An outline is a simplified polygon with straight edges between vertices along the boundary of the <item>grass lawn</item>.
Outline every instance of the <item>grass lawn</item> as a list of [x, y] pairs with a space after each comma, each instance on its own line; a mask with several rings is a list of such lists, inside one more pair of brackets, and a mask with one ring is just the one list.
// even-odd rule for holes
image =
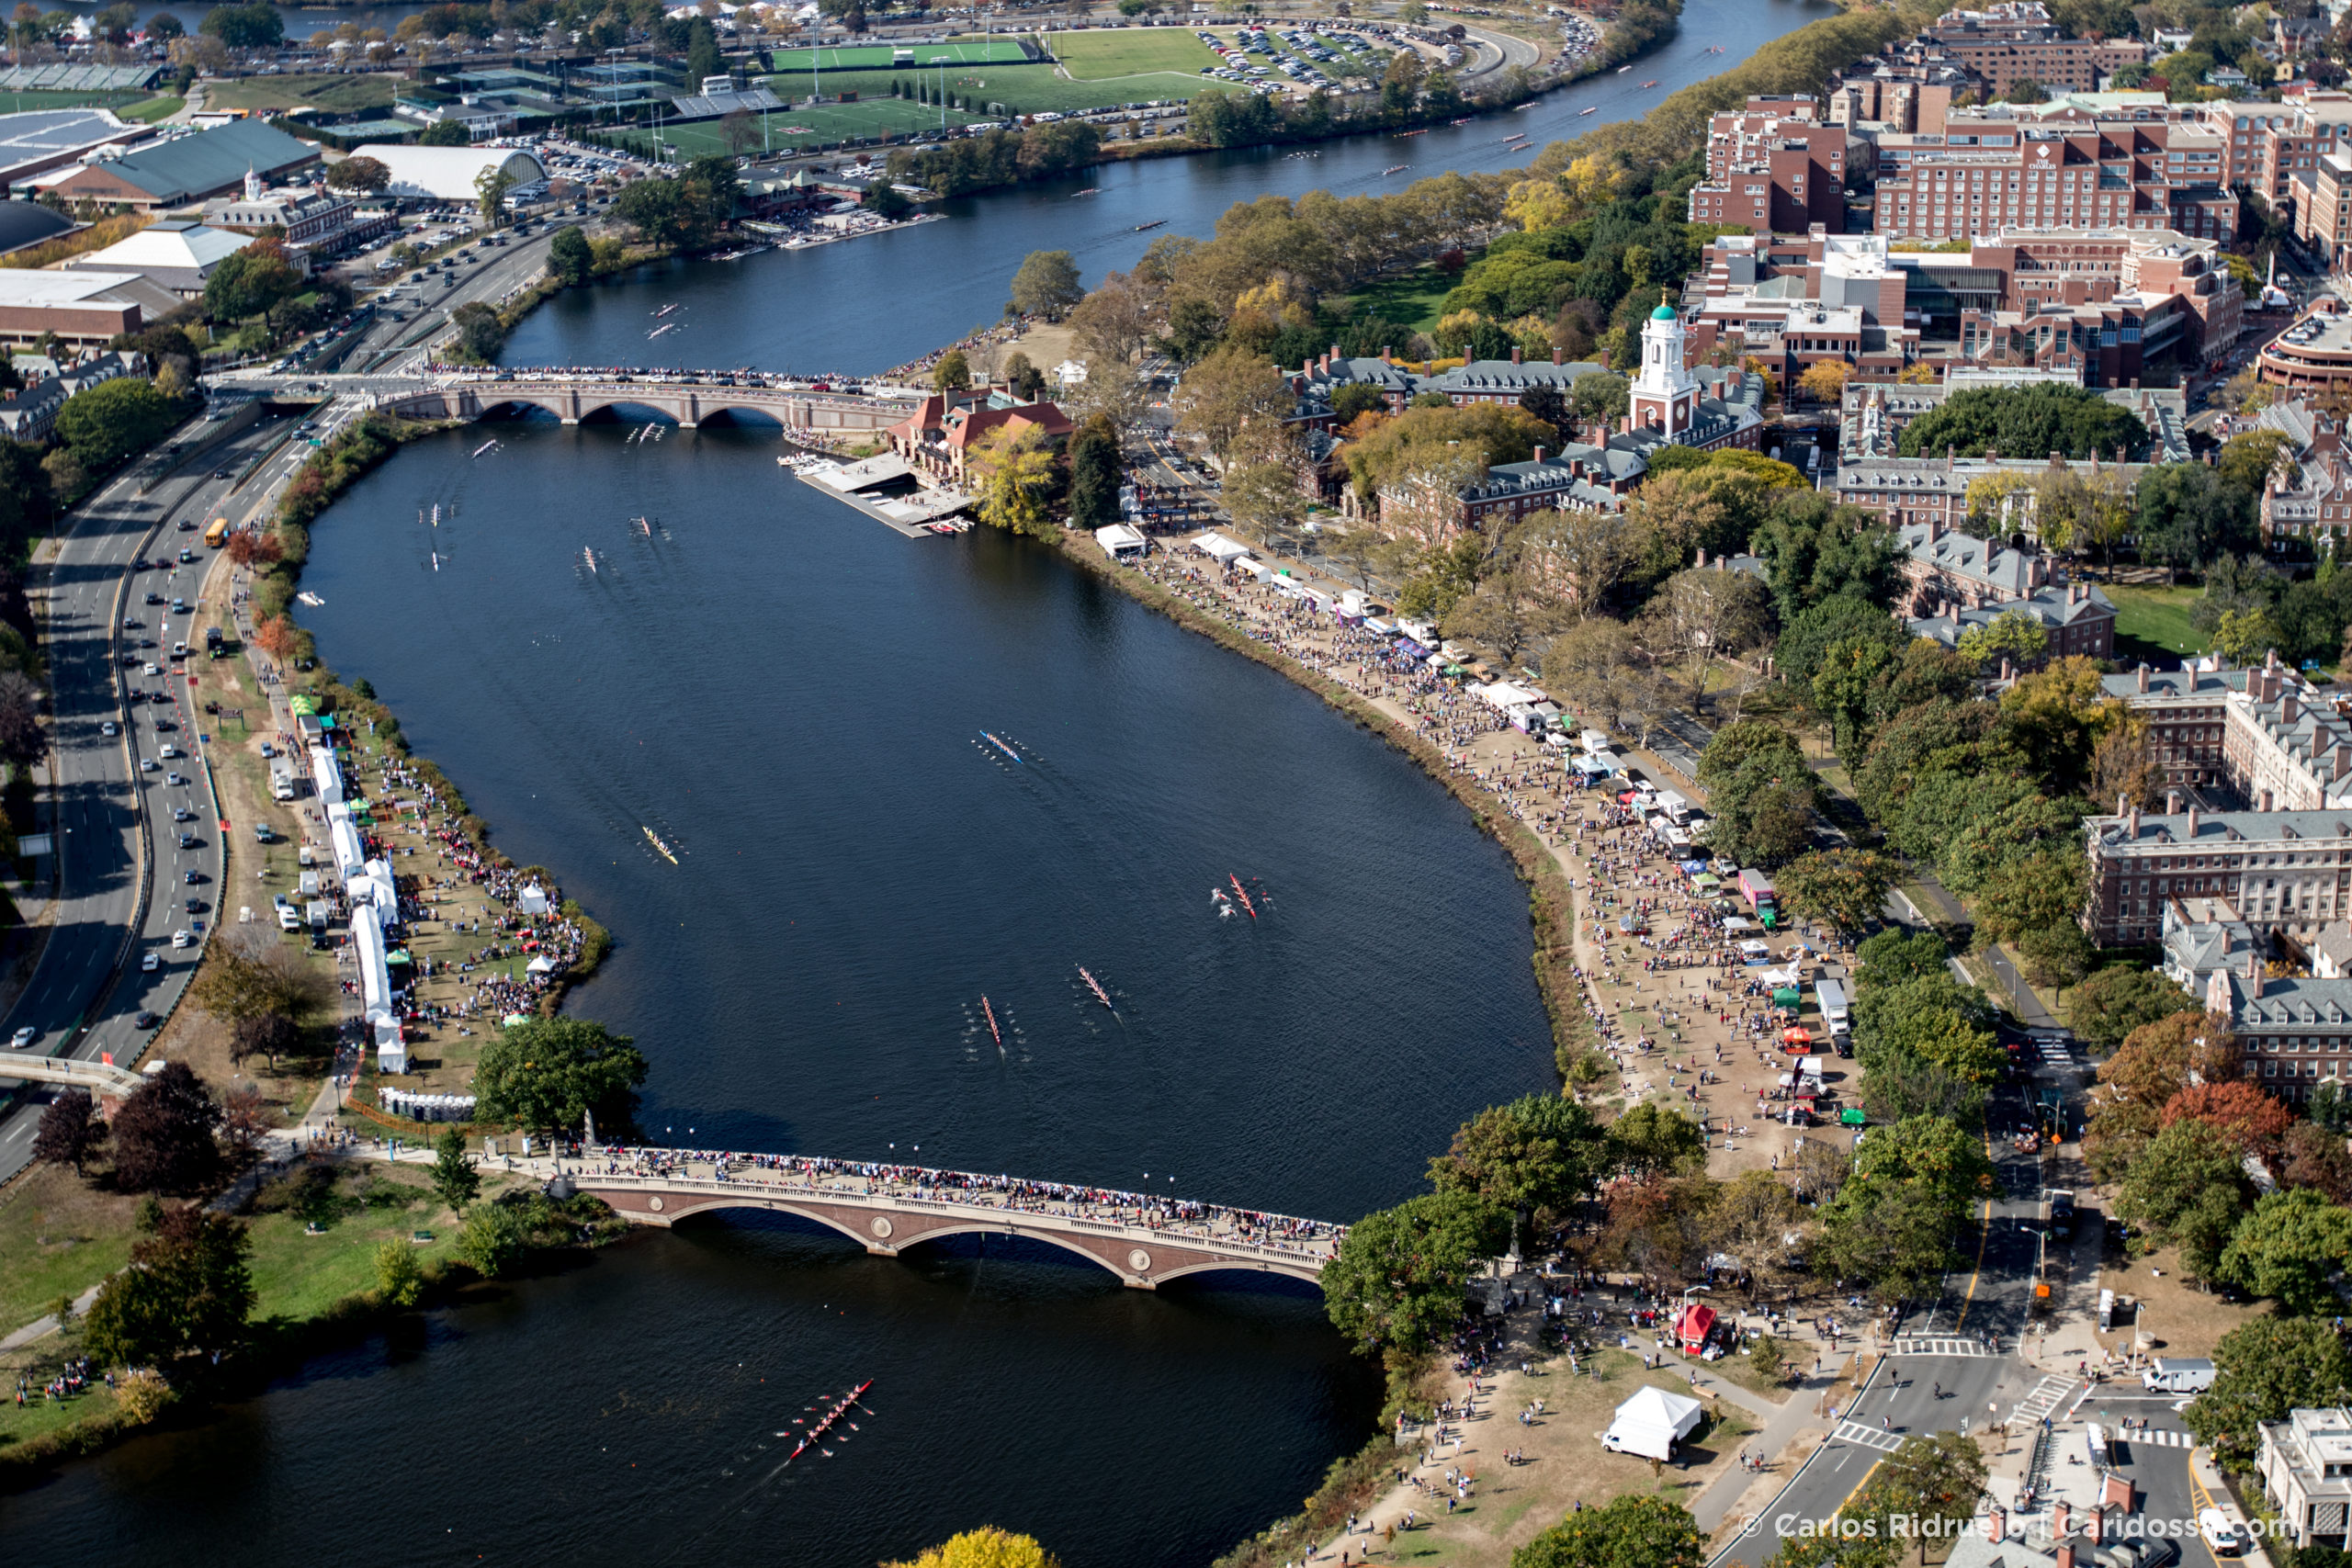
[[[816, 51], [818, 70], [892, 70], [895, 48], [910, 49], [917, 65], [927, 63], [943, 55], [958, 63], [983, 63], [1023, 61], [1028, 58], [1015, 40], [1001, 35], [991, 38], [977, 35], [953, 39], [942, 43], [831, 47]], [[809, 72], [811, 51], [804, 48], [772, 51], [773, 69], [781, 73]], [[910, 69], [902, 63], [895, 69]]]
[[[763, 117], [767, 146], [775, 149], [812, 147], [850, 138], [874, 137], [925, 130], [937, 130], [942, 111], [937, 107], [883, 96], [853, 103], [773, 111]], [[664, 127], [661, 132], [662, 143], [676, 148], [684, 159], [705, 153], [729, 152], [718, 120]], [[967, 125], [977, 118], [951, 109], [945, 113], [949, 127]], [[640, 145], [650, 145], [649, 134], [639, 131], [629, 138]]]
[[1055, 35], [1048, 41], [1073, 78], [1094, 83], [1155, 73], [1188, 77], [1196, 76], [1203, 67], [1221, 65], [1222, 62], [1187, 29], [1162, 29], [1072, 32]]
[[2210, 640], [2189, 625], [2190, 611], [2201, 594], [2200, 589], [2183, 587], [2160, 589], [2105, 584], [2102, 589], [2117, 607], [2116, 638], [2118, 659], [2129, 660], [2161, 652], [2177, 656], [2208, 651]]
[[376, 1287], [374, 1253], [387, 1239], [408, 1243], [413, 1231], [429, 1230], [435, 1239], [413, 1248], [421, 1263], [453, 1256], [458, 1225], [448, 1208], [431, 1191], [428, 1166], [391, 1167], [371, 1161], [342, 1168], [333, 1188], [340, 1212], [325, 1223], [322, 1235], [308, 1235], [305, 1219], [290, 1212], [255, 1213], [249, 1222], [253, 1249], [251, 1266], [256, 1291], [255, 1318], [303, 1319], [320, 1314], [349, 1295]]
[[11, 1331], [43, 1314], [60, 1295], [78, 1295], [120, 1268], [127, 1262], [137, 1199], [96, 1190], [66, 1169], [36, 1165], [0, 1203], [0, 1332]]
[[153, 124], [178, 112], [184, 106], [186, 100], [180, 96], [165, 96], [121, 108], [116, 112], [120, 118]]
[[208, 90], [207, 104], [209, 108], [280, 109], [307, 107], [342, 112], [390, 108], [397, 78], [386, 74], [315, 74], [246, 78], [214, 84]]
[[[1035, 63], [982, 65], [945, 73], [945, 91], [980, 102], [1006, 104], [1009, 112], [1070, 112], [1158, 99], [1188, 99], [1207, 85], [1225, 85], [1209, 78], [1166, 73], [1095, 82], [1073, 81], [1056, 75], [1056, 66]], [[825, 111], [796, 107], [787, 112], [800, 123], [813, 123], [808, 117], [828, 111], [852, 111], [887, 103], [919, 112], [923, 107], [887, 97], [893, 79], [912, 83], [917, 73], [900, 71], [860, 73], [852, 85], [864, 96], [859, 105], [826, 106]], [[808, 91], [806, 74], [768, 79], [781, 96]], [[938, 71], [922, 73], [926, 84], [935, 90], [940, 85]], [[931, 108], [929, 124], [937, 125], [937, 109]]]
[[[1357, 310], [1373, 313], [1403, 327], [1424, 332], [1433, 329], [1442, 315], [1442, 301], [1459, 281], [1459, 275], [1442, 272], [1432, 266], [1426, 265], [1386, 276], [1356, 292], [1352, 299]], [[1405, 345], [1397, 344], [1396, 351], [1401, 354]]]

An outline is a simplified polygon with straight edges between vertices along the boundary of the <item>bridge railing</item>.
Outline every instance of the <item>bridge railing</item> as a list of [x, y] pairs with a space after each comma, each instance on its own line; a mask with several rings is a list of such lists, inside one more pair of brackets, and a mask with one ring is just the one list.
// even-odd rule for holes
[[128, 1097], [146, 1080], [139, 1074], [104, 1063], [33, 1055], [17, 1051], [0, 1050], [0, 1081], [15, 1080], [42, 1082], [78, 1087], [114, 1096]]
[[[1027, 1196], [983, 1187], [969, 1189], [831, 1172], [829, 1181], [810, 1174], [757, 1166], [728, 1167], [724, 1175], [698, 1176], [608, 1165], [603, 1169], [583, 1166], [573, 1179], [591, 1187], [620, 1183], [640, 1189], [729, 1195], [752, 1189], [849, 1202], [859, 1206], [888, 1206], [952, 1213], [983, 1210], [994, 1213], [1024, 1214], [1068, 1230], [1109, 1237], [1182, 1236], [1233, 1255], [1320, 1262], [1331, 1257], [1345, 1229], [1321, 1222], [1254, 1212], [1269, 1221], [1314, 1227], [1311, 1238], [1298, 1241], [1242, 1232], [1238, 1212], [1217, 1205], [1203, 1219], [1154, 1213], [1157, 1201], [1141, 1194], [1114, 1194], [1103, 1201], [1067, 1195]], [[1113, 1220], [1087, 1209], [1137, 1208], [1142, 1213], [1136, 1220]], [[1219, 1220], [1234, 1228], [1217, 1229]]]

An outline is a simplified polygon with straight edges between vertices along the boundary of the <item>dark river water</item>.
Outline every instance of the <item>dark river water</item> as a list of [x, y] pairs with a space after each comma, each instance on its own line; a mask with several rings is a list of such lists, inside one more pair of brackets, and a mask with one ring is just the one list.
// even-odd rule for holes
[[[369, 679], [520, 862], [548, 864], [619, 939], [606, 969], [571, 1006], [636, 1037], [652, 1062], [643, 1120], [679, 1143], [922, 1162], [1137, 1188], [1343, 1220], [1409, 1194], [1455, 1124], [1481, 1106], [1555, 1083], [1520, 885], [1438, 784], [1288, 682], [1178, 629], [1037, 547], [987, 532], [910, 541], [788, 478], [773, 428], [716, 428], [628, 445], [624, 423], [499, 424], [500, 450], [473, 459], [482, 431], [420, 441], [356, 489], [319, 525], [304, 585], [325, 602], [303, 615], [339, 671]], [[1072, 1567], [1197, 1564], [1289, 1507], [1369, 1428], [1377, 1375], [1344, 1351], [1308, 1288], [1209, 1274], [1151, 1295], [1055, 1251], [965, 1240], [885, 1260], [795, 1223], [738, 1216], [656, 1234], [325, 1357], [193, 1430], [140, 1439], [0, 1505], [10, 1558], [48, 1564], [548, 1562], [650, 1564], [722, 1556], [859, 1568], [989, 1522], [1038, 1534]], [[1162, 162], [1106, 173], [1099, 198], [1003, 194], [902, 235], [687, 269], [562, 299], [517, 334], [517, 359], [628, 359], [652, 299], [692, 305], [685, 351], [717, 363], [878, 368], [995, 315], [1001, 282], [1027, 248], [1079, 249], [1091, 271], [1128, 262], [1149, 236], [1105, 237], [1135, 211], [1202, 232], [1227, 202], [1266, 188], [1304, 189], [1390, 150], [1332, 145], [1320, 157]], [[816, 1398], [871, 1377], [875, 1415], [832, 1459], [776, 1473], [772, 1435]], [[1684, 35], [1770, 37], [1809, 15], [1797, 5], [1691, 6]], [[1264, 919], [1219, 919], [1207, 892], [1236, 874], [1268, 897]], [[1116, 1021], [1084, 997], [1081, 963], [1120, 998]], [[1687, 43], [1643, 73], [1719, 64]], [[1010, 1029], [1001, 1055], [977, 1021], [984, 994]], [[1030, 761], [993, 753], [982, 730], [1012, 739]], [[1416, 159], [1454, 158], [1432, 135]]]

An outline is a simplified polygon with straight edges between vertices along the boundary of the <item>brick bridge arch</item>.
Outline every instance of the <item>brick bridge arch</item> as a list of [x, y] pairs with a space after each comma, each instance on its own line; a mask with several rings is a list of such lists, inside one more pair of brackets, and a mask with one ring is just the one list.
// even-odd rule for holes
[[686, 1188], [637, 1182], [606, 1184], [592, 1174], [576, 1178], [578, 1190], [596, 1196], [630, 1222], [664, 1226], [703, 1213], [735, 1208], [786, 1213], [820, 1224], [879, 1256], [896, 1256], [911, 1246], [964, 1235], [1012, 1235], [1046, 1243], [1098, 1264], [1131, 1288], [1150, 1289], [1183, 1276], [1218, 1270], [1274, 1274], [1318, 1286], [1320, 1258], [1141, 1226], [1085, 1220], [1048, 1213], [943, 1202], [886, 1195], [871, 1197], [831, 1192], [800, 1195], [760, 1190], [755, 1184], [695, 1184]]
[[718, 415], [753, 415], [774, 421], [788, 430], [877, 432], [904, 418], [909, 409], [896, 402], [758, 388], [683, 383], [604, 383], [556, 380], [475, 381], [380, 397], [377, 406], [390, 412], [419, 418], [478, 420], [507, 405], [536, 408], [553, 414], [565, 424], [576, 424], [595, 414], [624, 404], [650, 410], [690, 430]]

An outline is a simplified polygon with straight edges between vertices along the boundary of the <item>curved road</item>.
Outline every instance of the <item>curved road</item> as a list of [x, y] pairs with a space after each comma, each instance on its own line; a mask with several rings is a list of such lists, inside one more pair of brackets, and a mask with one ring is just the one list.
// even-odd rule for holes
[[[281, 427], [268, 421], [141, 496], [164, 460], [144, 460], [85, 502], [35, 587], [52, 690], [51, 815], [58, 898], [48, 939], [29, 984], [0, 1024], [0, 1031], [34, 1030], [29, 1050], [94, 1061], [104, 1052], [127, 1064], [142, 1051], [148, 1036], [132, 1022], [140, 1012], [167, 1013], [184, 989], [201, 946], [172, 947], [173, 933], [215, 920], [222, 871], [221, 829], [201, 756], [202, 715], [169, 650], [187, 635], [192, 617], [170, 613], [172, 598], [195, 603], [210, 558], [201, 545], [201, 525], [229, 504], [234, 482], [210, 476], [245, 464]], [[38, 1101], [29, 1100], [0, 1121], [0, 1181], [28, 1164]], [[146, 570], [131, 571], [133, 560], [162, 558]], [[149, 953], [158, 961], [152, 972], [140, 966]]]

